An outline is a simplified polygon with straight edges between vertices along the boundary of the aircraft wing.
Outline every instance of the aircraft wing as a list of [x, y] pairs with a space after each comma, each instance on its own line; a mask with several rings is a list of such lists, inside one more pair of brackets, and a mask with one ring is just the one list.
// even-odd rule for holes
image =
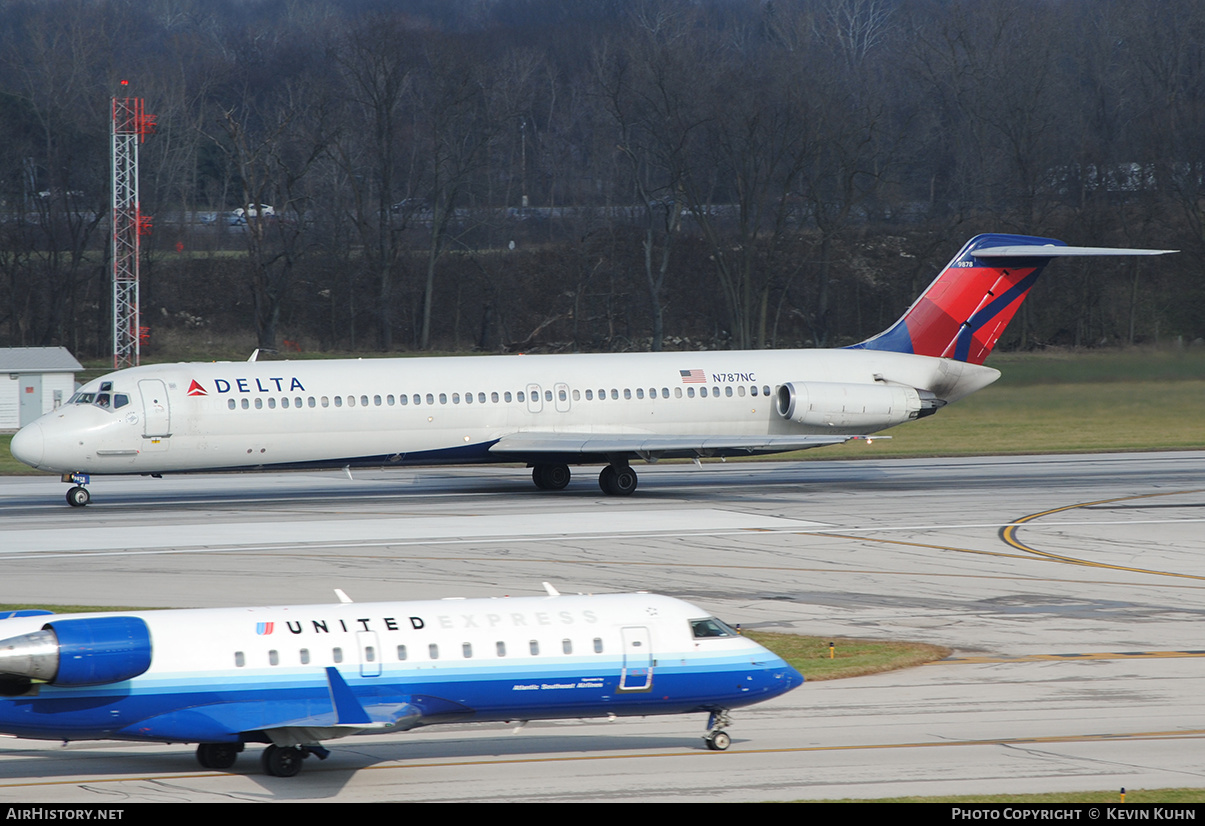
[[426, 714], [471, 714], [471, 709], [437, 698], [377, 694], [362, 701], [356, 697], [335, 668], [329, 666], [326, 670], [327, 685], [323, 695], [294, 699], [221, 701], [174, 711], [142, 720], [120, 732], [146, 737], [199, 742], [225, 742], [236, 735], [259, 731], [268, 732], [276, 744], [310, 742], [341, 737], [364, 731], [402, 731], [414, 727]]
[[516, 458], [547, 456], [604, 456], [614, 454], [634, 454], [642, 458], [686, 458], [782, 452], [843, 443], [852, 440], [873, 438], [865, 435], [754, 435], [668, 436], [649, 434], [570, 433], [539, 431], [525, 431], [502, 437], [490, 449], [491, 453], [499, 455], [513, 454]]

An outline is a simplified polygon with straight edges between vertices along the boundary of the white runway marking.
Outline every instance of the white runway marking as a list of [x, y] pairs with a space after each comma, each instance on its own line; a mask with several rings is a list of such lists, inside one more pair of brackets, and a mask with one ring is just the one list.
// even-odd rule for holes
[[822, 523], [717, 509], [633, 510], [620, 511], [609, 508], [587, 511], [428, 517], [315, 520], [294, 519], [251, 522], [129, 526], [118, 531], [89, 528], [5, 531], [2, 553], [7, 556], [34, 553], [128, 551], [168, 547], [177, 549], [277, 544], [379, 543], [399, 540], [404, 542], [522, 537], [526, 538], [629, 534], [656, 535], [725, 533], [744, 530], [795, 531], [829, 527]]

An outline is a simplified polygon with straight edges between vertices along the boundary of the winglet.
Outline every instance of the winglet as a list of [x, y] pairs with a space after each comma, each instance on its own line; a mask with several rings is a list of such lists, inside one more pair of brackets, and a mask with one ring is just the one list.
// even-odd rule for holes
[[548, 582], [546, 581], [541, 583], [549, 596], [558, 596], [562, 595]]
[[345, 604], [351, 604], [354, 602], [341, 588], [333, 588], [334, 591], [340, 603]]
[[336, 714], [337, 725], [362, 725], [371, 724], [372, 720], [356, 698], [347, 684], [343, 679], [335, 667], [326, 667], [329, 691]]

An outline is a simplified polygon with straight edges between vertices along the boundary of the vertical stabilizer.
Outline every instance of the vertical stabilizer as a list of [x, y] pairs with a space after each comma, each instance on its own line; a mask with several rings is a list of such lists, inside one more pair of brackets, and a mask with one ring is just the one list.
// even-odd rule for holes
[[1005, 247], [1066, 246], [1063, 242], [1051, 239], [986, 233], [970, 240], [898, 321], [890, 329], [854, 347], [950, 358], [982, 365], [1048, 262], [1050, 257], [982, 258], [976, 255], [977, 250]]
[[856, 349], [874, 349], [952, 359], [982, 365], [1051, 258], [1164, 254], [1174, 251], [1095, 247], [1073, 247], [1055, 239], [1001, 234], [984, 234], [971, 239], [896, 323], [885, 332], [852, 347]]

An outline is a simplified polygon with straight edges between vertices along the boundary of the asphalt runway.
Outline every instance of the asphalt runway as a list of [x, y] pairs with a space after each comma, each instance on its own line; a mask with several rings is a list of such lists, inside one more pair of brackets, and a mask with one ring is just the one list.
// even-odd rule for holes
[[581, 468], [566, 491], [541, 494], [523, 469], [505, 467], [144, 478], [96, 479], [88, 509], [69, 509], [57, 477], [0, 478], [0, 602], [186, 607], [327, 602], [339, 587], [357, 601], [540, 594], [545, 579], [565, 593], [651, 590], [687, 599], [744, 628], [931, 642], [954, 650], [944, 663], [844, 681], [812, 682], [775, 701], [735, 712], [730, 751], [709, 753], [700, 741], [706, 720], [695, 716], [501, 726], [457, 726], [332, 741], [330, 760], [310, 760], [296, 779], [264, 777], [253, 745], [230, 773], [201, 770], [188, 746], [0, 740], [0, 802], [271, 801], [736, 801], [1205, 786], [1205, 451], [1157, 454], [639, 466], [640, 488], [628, 500], [602, 496], [593, 469]]

